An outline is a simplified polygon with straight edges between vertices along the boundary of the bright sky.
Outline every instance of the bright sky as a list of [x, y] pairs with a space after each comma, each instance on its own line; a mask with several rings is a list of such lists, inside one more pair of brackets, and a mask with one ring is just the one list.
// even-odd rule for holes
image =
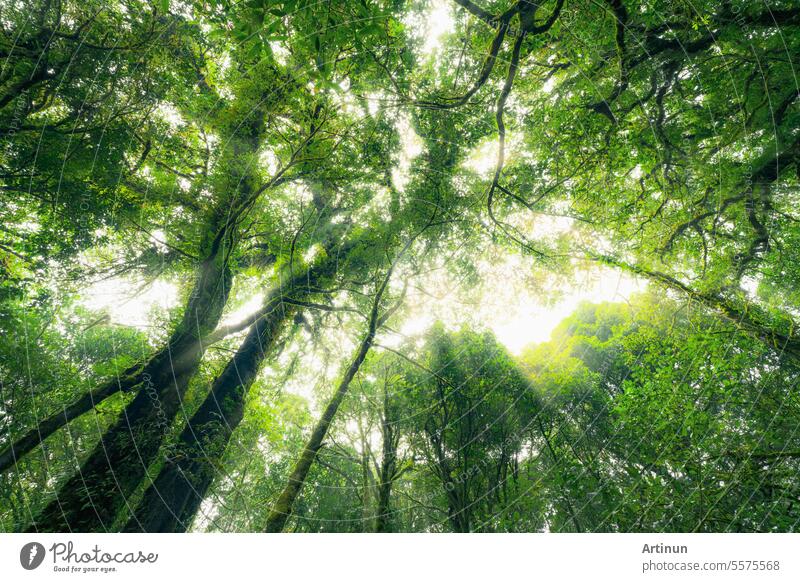
[[[420, 282], [422, 290], [413, 291], [408, 295], [409, 312], [399, 331], [404, 336], [422, 334], [436, 319], [455, 329], [464, 323], [493, 331], [499, 340], [513, 353], [518, 354], [528, 344], [547, 341], [554, 328], [582, 302], [625, 301], [634, 293], [644, 288], [644, 282], [604, 267], [581, 272], [568, 284], [556, 279], [532, 282], [532, 266], [528, 260], [518, 256], [507, 256], [480, 264], [483, 291], [474, 292], [437, 273]], [[98, 283], [86, 290], [82, 304], [89, 309], [108, 312], [113, 323], [150, 330], [156, 310], [173, 308], [179, 301], [178, 287], [170, 282], [158, 281], [146, 288], [128, 279], [115, 279]], [[407, 23], [420, 32], [423, 43], [420, 50], [424, 57], [435, 58], [439, 55], [442, 37], [454, 31], [454, 16], [452, 3], [446, 0], [432, 0], [425, 13], [409, 13]], [[396, 187], [402, 191], [407, 181], [411, 162], [424, 147], [405, 116], [398, 117], [398, 130], [403, 139], [403, 147], [392, 176]], [[496, 140], [490, 140], [474, 150], [464, 166], [482, 176], [494, 169], [497, 145]], [[239, 321], [260, 307], [264, 293], [252, 291], [236, 298], [238, 306], [222, 320], [225, 324]], [[535, 231], [550, 235], [569, 229], [569, 225], [555, 219], [537, 218]], [[402, 336], [382, 338], [386, 344], [401, 343]], [[161, 114], [179, 124], [172, 111], [164, 110]]]
[[[607, 268], [597, 268], [590, 271], [580, 271], [570, 285], [546, 282], [533, 285], [530, 281], [530, 267], [521, 257], [511, 256], [481, 264], [484, 291], [473, 294], [445, 275], [431, 275], [420, 281], [421, 290], [410, 290], [408, 297], [409, 311], [399, 330], [400, 335], [389, 334], [380, 341], [388, 345], [397, 345], [406, 337], [421, 334], [438, 319], [454, 330], [466, 323], [479, 328], [488, 329], [514, 354], [519, 354], [528, 344], [548, 341], [554, 328], [583, 302], [626, 302], [631, 295], [644, 289], [645, 282]], [[87, 308], [108, 312], [114, 324], [136, 327], [145, 331], [152, 331], [154, 312], [175, 307], [179, 299], [178, 288], [170, 282], [158, 281], [137, 293], [138, 286], [127, 280], [119, 279], [105, 281], [90, 287], [81, 303]], [[240, 307], [225, 317], [223, 323], [235, 323], [260, 308], [264, 293], [255, 293], [243, 301]]]
[[420, 51], [422, 55], [429, 58], [435, 56], [441, 46], [441, 40], [444, 35], [454, 31], [454, 23], [452, 7], [450, 0], [433, 0], [425, 13], [409, 12], [404, 22], [409, 26], [409, 30], [417, 31], [423, 42]]
[[625, 302], [635, 293], [643, 290], [646, 286], [644, 282], [638, 279], [633, 279], [620, 272], [604, 269], [592, 273], [586, 272], [581, 274], [579, 283], [565, 294], [562, 299], [551, 305], [544, 305], [533, 298], [528, 296], [505, 312], [497, 314], [493, 321], [488, 324], [500, 341], [514, 354], [519, 354], [526, 345], [548, 341], [555, 327], [575, 310], [580, 303], [586, 301], [594, 303], [605, 302]]
[[141, 283], [123, 278], [115, 278], [99, 282], [89, 287], [85, 292], [80, 303], [83, 307], [96, 311], [107, 311], [113, 324], [135, 327], [147, 331], [153, 323], [154, 310], [164, 310], [176, 306], [178, 301], [178, 287], [172, 283], [162, 280], [158, 280], [148, 287], [140, 288]]
[[480, 266], [483, 290], [472, 294], [447, 276], [432, 276], [421, 282], [422, 291], [412, 290], [409, 294], [409, 314], [396, 335], [384, 343], [397, 345], [402, 342], [404, 336], [414, 336], [423, 332], [438, 320], [454, 330], [464, 324], [490, 330], [513, 354], [518, 354], [529, 344], [548, 341], [554, 328], [575, 310], [581, 302], [625, 302], [635, 293], [645, 289], [645, 282], [607, 268], [596, 268], [589, 271], [580, 271], [570, 283], [561, 282], [554, 276], [552, 280], [531, 282], [532, 268], [529, 260], [516, 256], [501, 258], [497, 256], [491, 263], [485, 262]]

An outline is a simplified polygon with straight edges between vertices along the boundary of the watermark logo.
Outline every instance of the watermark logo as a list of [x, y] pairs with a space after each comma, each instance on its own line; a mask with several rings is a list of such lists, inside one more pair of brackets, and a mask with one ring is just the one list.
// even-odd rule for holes
[[23, 546], [20, 552], [20, 562], [23, 568], [27, 570], [34, 570], [42, 564], [46, 554], [44, 546], [37, 542], [30, 542]]

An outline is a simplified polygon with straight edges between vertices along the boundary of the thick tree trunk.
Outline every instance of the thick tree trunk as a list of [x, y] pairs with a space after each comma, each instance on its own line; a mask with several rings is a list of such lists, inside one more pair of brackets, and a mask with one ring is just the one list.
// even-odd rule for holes
[[[21, 458], [34, 449], [46, 439], [74, 419], [92, 410], [105, 400], [119, 392], [134, 392], [142, 388], [144, 378], [152, 378], [162, 375], [160, 370], [173, 359], [175, 350], [169, 343], [144, 363], [140, 362], [127, 369], [118, 377], [108, 381], [68, 405], [64, 406], [62, 410], [47, 417], [0, 452], [0, 473], [15, 465]], [[264, 314], [259, 313], [249, 320], [217, 328], [201, 340], [205, 348], [233, 334], [245, 329]], [[177, 345], [178, 338], [173, 337], [171, 341]]]
[[[161, 371], [165, 365], [171, 366], [171, 359], [182, 359], [181, 357], [175, 358], [175, 348], [168, 344], [143, 364], [139, 363], [127, 369], [117, 378], [110, 380], [43, 420], [0, 452], [0, 473], [8, 469], [58, 430], [76, 418], [92, 410], [105, 400], [119, 392], [134, 392], [142, 388], [145, 378], [163, 376]], [[207, 335], [201, 341], [204, 348], [246, 328], [264, 314], [260, 313], [251, 320], [220, 327]]]
[[452, 479], [448, 463], [442, 466], [447, 468], [447, 476], [443, 478], [445, 493], [448, 503], [448, 518], [455, 533], [467, 533], [471, 532], [471, 512], [473, 504], [470, 500], [468, 493], [468, 479], [462, 479], [460, 484]]
[[[212, 482], [231, 436], [243, 417], [245, 398], [257, 372], [276, 340], [281, 327], [297, 308], [308, 304], [302, 298], [314, 295], [316, 289], [324, 279], [335, 274], [342, 260], [359, 241], [349, 241], [337, 246], [341, 233], [339, 229], [330, 230], [321, 228], [326, 256], [320, 263], [297, 273], [290, 273], [287, 281], [273, 291], [255, 320], [258, 325], [253, 327], [237, 353], [216, 381], [209, 395], [181, 435], [177, 459], [169, 459], [155, 480], [146, 491], [134, 514], [124, 527], [124, 531], [169, 532], [185, 531], [196, 513]], [[210, 335], [213, 339], [223, 329]]]
[[381, 481], [378, 486], [378, 492], [377, 513], [375, 523], [375, 533], [387, 533], [392, 531], [391, 523], [390, 504], [391, 493], [393, 482], [389, 480], [385, 481]]
[[458, 503], [449, 507], [449, 519], [455, 533], [470, 533], [471, 529], [470, 524], [469, 511], [466, 507], [462, 507], [463, 504]]
[[[237, 216], [246, 211], [247, 205], [257, 188], [248, 160], [251, 153], [258, 151], [264, 135], [263, 112], [254, 110], [249, 114], [236, 135], [231, 137], [225, 150], [226, 159], [223, 165], [228, 168], [228, 184], [221, 187], [220, 191], [237, 193], [228, 203], [218, 206], [209, 217], [203, 256], [207, 257], [200, 266], [197, 279], [181, 324], [172, 335], [168, 344], [149, 359], [141, 368], [135, 366], [127, 370], [123, 378], [112, 380], [42, 421], [34, 428], [12, 443], [0, 453], [0, 473], [6, 469], [52, 434], [75, 418], [92, 409], [103, 400], [121, 391], [145, 388], [152, 394], [158, 395], [164, 387], [175, 390], [179, 401], [188, 381], [196, 370], [208, 340], [216, 341], [222, 337], [219, 333], [208, 337], [217, 325], [229, 291], [230, 275], [224, 265], [229, 249], [224, 248], [235, 230]], [[224, 300], [220, 302], [219, 288], [224, 294]], [[223, 273], [220, 269], [226, 269], [225, 280], [222, 286]], [[138, 410], [135, 400], [130, 406]], [[277, 183], [277, 176], [269, 184]]]
[[190, 379], [196, 371], [204, 352], [203, 338], [217, 326], [229, 292], [231, 276], [222, 252], [215, 252], [201, 267], [184, 316], [166, 348], [150, 360], [141, 378], [142, 388], [117, 421], [105, 434], [76, 474], [60, 488], [55, 499], [45, 508], [30, 527], [31, 531], [65, 532], [106, 531], [111, 527], [120, 509], [138, 486], [148, 467], [155, 457], [180, 407]]
[[288, 283], [276, 287], [266, 300], [262, 315], [253, 325], [242, 345], [214, 383], [210, 393], [181, 434], [175, 457], [168, 460], [155, 480], [146, 491], [134, 514], [124, 527], [124, 531], [167, 532], [181, 532], [187, 529], [212, 483], [233, 431], [243, 418], [246, 395], [262, 363], [271, 353], [285, 323], [290, 320], [297, 307], [294, 301], [310, 293], [308, 289], [317, 285], [321, 278], [335, 271], [336, 260], [326, 259], [322, 264], [292, 276]]
[[122, 531], [137, 532], [183, 532], [188, 528], [217, 472], [218, 463], [222, 458], [233, 431], [243, 419], [246, 395], [256, 376], [262, 362], [273, 350], [284, 324], [290, 319], [295, 307], [276, 300], [271, 310], [252, 326], [245, 340], [219, 376], [215, 379], [211, 392], [180, 435], [179, 444], [154, 481], [147, 489], [135, 513], [126, 524]]

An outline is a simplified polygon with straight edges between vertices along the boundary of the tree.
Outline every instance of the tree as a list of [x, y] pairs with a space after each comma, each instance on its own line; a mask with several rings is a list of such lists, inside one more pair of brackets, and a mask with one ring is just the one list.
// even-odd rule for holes
[[[800, 13], [794, 3], [706, 0], [688, 7], [676, 2], [479, 0], [394, 0], [194, 2], [36, 0], [6, 7], [0, 25], [0, 515], [3, 529], [38, 531], [787, 531], [795, 528], [798, 501], [795, 385], [800, 354], [798, 330], [798, 87], [795, 75], [800, 38]], [[537, 336], [517, 324], [514, 340], [500, 320], [574, 299], [586, 275], [611, 273], [647, 286], [647, 292], [618, 303], [581, 304], [546, 340], [513, 357], [506, 348]], [[132, 319], [125, 301], [160, 293], [161, 305]], [[117, 298], [102, 308], [101, 287]]]
[[527, 383], [513, 361], [491, 336], [464, 330], [451, 337], [440, 327], [432, 330], [421, 362], [429, 372], [412, 365], [406, 370], [408, 387], [404, 392], [404, 408], [414, 431], [414, 445], [441, 486], [447, 502], [447, 514], [454, 532], [493, 531], [500, 527], [496, 521], [496, 508], [510, 497], [509, 487], [523, 437], [522, 428], [524, 423], [519, 412], [521, 401], [529, 397]]

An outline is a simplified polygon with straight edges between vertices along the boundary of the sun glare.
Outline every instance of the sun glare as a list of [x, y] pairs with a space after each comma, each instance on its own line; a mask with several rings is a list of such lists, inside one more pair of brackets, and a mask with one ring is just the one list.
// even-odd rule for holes
[[409, 294], [409, 309], [407, 317], [396, 334], [386, 338], [385, 343], [395, 347], [407, 338], [422, 335], [435, 321], [439, 321], [453, 331], [464, 324], [489, 330], [514, 354], [520, 354], [527, 345], [548, 341], [553, 330], [583, 302], [626, 302], [633, 294], [645, 290], [646, 282], [608, 268], [595, 268], [578, 272], [572, 281], [546, 283], [540, 287], [529, 280], [530, 266], [517, 256], [487, 265], [482, 268], [480, 285], [489, 291], [472, 297], [456, 282], [446, 276], [431, 276], [420, 282], [419, 289]]
[[519, 354], [528, 345], [549, 341], [552, 332], [560, 322], [574, 312], [581, 302], [627, 302], [632, 294], [643, 291], [647, 285], [641, 280], [632, 278], [620, 272], [609, 269], [599, 269], [582, 273], [579, 281], [556, 302], [551, 304], [543, 303], [532, 297], [526, 297], [505, 312], [496, 314], [486, 324], [512, 353]]
[[152, 326], [152, 317], [154, 309], [167, 310], [178, 304], [178, 289], [176, 285], [160, 279], [145, 287], [142, 283], [122, 278], [115, 278], [96, 283], [87, 289], [80, 303], [84, 308], [100, 312], [104, 311], [109, 314], [111, 323], [147, 330]]
[[410, 174], [411, 164], [416, 157], [423, 152], [424, 145], [421, 139], [414, 130], [407, 115], [401, 115], [397, 122], [397, 129], [401, 139], [401, 144], [402, 148], [399, 154], [399, 158], [392, 171], [392, 183], [398, 191], [403, 192], [410, 178]]
[[455, 31], [454, 15], [450, 3], [446, 0], [433, 0], [424, 13], [413, 11], [408, 13], [405, 22], [409, 29], [417, 32], [422, 44], [419, 50], [422, 57], [427, 59], [434, 58], [442, 45], [442, 37]]

